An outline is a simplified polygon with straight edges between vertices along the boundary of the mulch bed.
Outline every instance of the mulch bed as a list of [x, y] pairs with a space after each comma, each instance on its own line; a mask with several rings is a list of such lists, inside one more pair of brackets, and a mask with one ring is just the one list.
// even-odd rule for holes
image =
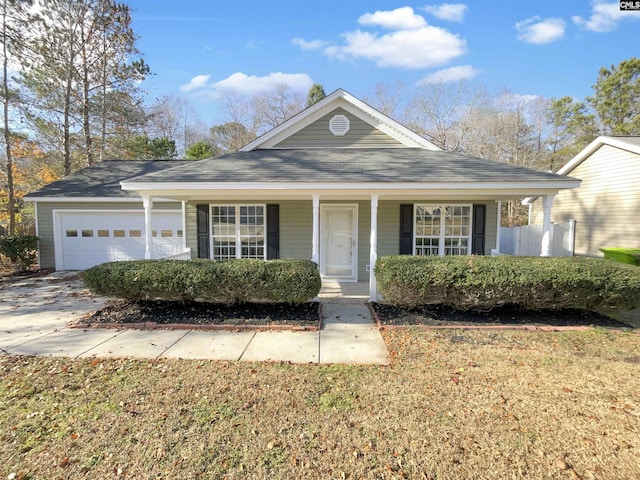
[[271, 329], [317, 330], [320, 326], [319, 302], [311, 302], [295, 305], [284, 303], [246, 303], [230, 305], [196, 302], [185, 304], [173, 301], [140, 301], [112, 300], [101, 309], [80, 319], [76, 326], [80, 327], [91, 326], [127, 327], [136, 328], [155, 328], [172, 327], [193, 328], [215, 326], [232, 329], [243, 327], [253, 327]]
[[550, 310], [536, 311], [524, 310], [515, 306], [509, 305], [494, 309], [488, 312], [458, 311], [450, 307], [439, 305], [428, 305], [410, 309], [405, 309], [387, 304], [371, 303], [372, 307], [378, 317], [381, 326], [417, 325], [432, 326], [503, 326], [507, 325], [528, 326], [579, 327], [594, 326], [612, 328], [634, 328], [629, 325], [595, 312], [572, 309]]

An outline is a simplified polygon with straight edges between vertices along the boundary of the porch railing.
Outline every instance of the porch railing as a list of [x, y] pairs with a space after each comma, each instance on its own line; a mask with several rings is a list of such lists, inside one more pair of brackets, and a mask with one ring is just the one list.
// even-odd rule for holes
[[166, 256], [158, 257], [158, 259], [167, 260], [191, 260], [191, 249], [189, 248], [181, 252], [174, 254]]

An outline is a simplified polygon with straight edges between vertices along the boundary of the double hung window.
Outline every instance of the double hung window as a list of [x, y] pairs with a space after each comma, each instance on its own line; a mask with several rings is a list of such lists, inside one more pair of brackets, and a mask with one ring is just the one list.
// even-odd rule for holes
[[224, 260], [240, 258], [266, 259], [265, 238], [265, 205], [211, 205], [212, 259], [217, 260]]
[[471, 205], [450, 205], [428, 204], [416, 204], [414, 208], [414, 255], [466, 255], [470, 253], [471, 237]]

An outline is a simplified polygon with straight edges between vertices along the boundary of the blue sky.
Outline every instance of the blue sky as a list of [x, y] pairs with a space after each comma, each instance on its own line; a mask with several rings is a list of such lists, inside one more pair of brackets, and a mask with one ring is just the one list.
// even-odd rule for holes
[[497, 91], [505, 88], [516, 94], [549, 97], [572, 96], [580, 100], [590, 94], [600, 68], [640, 55], [640, 12], [620, 13], [618, 1], [604, 0], [473, 0], [438, 3], [400, 1], [328, 0], [313, 2], [302, 0], [167, 1], [163, 0], [128, 0], [133, 12], [133, 28], [139, 36], [139, 47], [155, 74], [142, 84], [152, 99], [165, 95], [181, 96], [191, 101], [208, 125], [225, 122], [225, 112], [218, 99], [227, 92], [250, 96], [284, 81], [305, 94], [312, 82], [322, 83], [327, 93], [341, 87], [358, 97], [372, 96], [377, 83], [394, 85], [399, 82], [409, 89], [418, 84], [466, 79]]

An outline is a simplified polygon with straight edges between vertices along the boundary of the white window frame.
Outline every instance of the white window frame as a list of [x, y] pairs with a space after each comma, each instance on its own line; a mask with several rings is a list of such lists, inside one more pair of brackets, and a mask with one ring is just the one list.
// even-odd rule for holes
[[[417, 253], [416, 241], [418, 237], [417, 234], [417, 209], [426, 207], [439, 208], [441, 212], [440, 219], [440, 234], [438, 238], [438, 256], [443, 257], [445, 256], [445, 238], [467, 238], [467, 255], [471, 255], [472, 250], [473, 206], [472, 204], [450, 203], [418, 203], [414, 204], [413, 213], [413, 228], [412, 253], [415, 257]], [[469, 232], [468, 236], [456, 236], [454, 237], [445, 235], [445, 217], [444, 213], [447, 207], [469, 207]]]
[[[210, 204], [209, 207], [210, 249], [210, 258], [214, 260], [214, 239], [216, 236], [213, 227], [213, 209], [220, 207], [234, 207], [236, 216], [235, 231], [235, 257], [236, 259], [247, 258], [257, 258], [255, 257], [242, 257], [242, 243], [240, 215], [240, 209], [243, 207], [261, 207], [263, 210], [263, 233], [262, 237], [263, 241], [263, 254], [262, 259], [267, 260], [267, 211], [266, 204]], [[233, 238], [226, 235], [222, 235], [218, 238]]]

